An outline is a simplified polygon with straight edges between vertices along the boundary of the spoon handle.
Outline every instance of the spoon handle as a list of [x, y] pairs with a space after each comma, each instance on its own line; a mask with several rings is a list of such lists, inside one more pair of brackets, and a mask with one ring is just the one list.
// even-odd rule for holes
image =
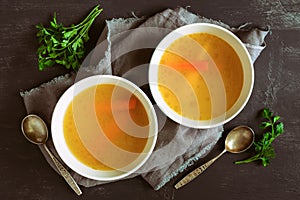
[[77, 195], [81, 195], [82, 193], [82, 192], [77, 184], [71, 175], [65, 168], [55, 157], [50, 151], [46, 145], [45, 144], [43, 145], [45, 149], [51, 158], [55, 165], [59, 171], [60, 173], [69, 185], [75, 192]]
[[225, 149], [224, 151], [219, 154], [219, 155], [212, 159], [207, 162], [194, 170], [188, 174], [175, 185], [175, 188], [178, 189], [185, 185], [197, 177], [201, 174], [212, 164], [227, 151]]

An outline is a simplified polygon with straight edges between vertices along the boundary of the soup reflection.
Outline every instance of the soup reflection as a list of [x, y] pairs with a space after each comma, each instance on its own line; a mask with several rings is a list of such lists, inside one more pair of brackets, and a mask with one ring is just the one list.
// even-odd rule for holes
[[84, 164], [96, 170], [112, 170], [121, 168], [133, 162], [140, 154], [143, 150], [146, 144], [149, 131], [149, 122], [147, 113], [141, 101], [132, 93], [123, 87], [110, 84], [101, 84], [84, 90], [75, 97], [68, 107], [64, 119], [64, 136], [68, 147], [75, 157]]
[[158, 72], [158, 78], [159, 90], [164, 100], [172, 110], [184, 117], [195, 120], [210, 120], [225, 113], [233, 106], [239, 97], [243, 86], [243, 71], [241, 62], [236, 52], [227, 42], [220, 38], [211, 34], [205, 33], [196, 33], [181, 37], [173, 42], [165, 51], [160, 61]]

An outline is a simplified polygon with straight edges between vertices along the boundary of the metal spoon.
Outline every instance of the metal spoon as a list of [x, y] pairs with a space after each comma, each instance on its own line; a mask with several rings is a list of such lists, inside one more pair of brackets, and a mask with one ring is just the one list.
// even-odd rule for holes
[[230, 132], [227, 136], [225, 142], [225, 149], [217, 156], [206, 163], [197, 168], [191, 172], [178, 182], [175, 186], [176, 189], [178, 189], [185, 185], [194, 179], [199, 175], [205, 171], [209, 166], [226, 152], [236, 153], [240, 153], [245, 151], [253, 144], [254, 140], [254, 134], [253, 130], [249, 127], [245, 126], [239, 126], [230, 131]]
[[48, 131], [47, 127], [45, 123], [41, 118], [36, 115], [30, 114], [31, 115], [27, 115], [22, 121], [21, 124], [21, 128], [24, 135], [27, 140], [35, 144], [39, 145], [43, 145], [43, 146], [48, 154], [63, 177], [70, 186], [76, 193], [77, 195], [81, 195], [82, 193], [79, 187], [73, 178], [70, 174], [63, 166], [54, 156], [46, 146], [46, 142], [48, 138]]

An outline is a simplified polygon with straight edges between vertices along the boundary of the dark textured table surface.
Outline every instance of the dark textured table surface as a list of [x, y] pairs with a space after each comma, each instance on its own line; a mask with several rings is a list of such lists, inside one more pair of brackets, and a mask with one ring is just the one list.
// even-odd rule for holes
[[[1, 135], [0, 150], [0, 199], [104, 199], [114, 200], [119, 199], [173, 199], [177, 200], [184, 199], [266, 199], [275, 200], [300, 199], [300, 124], [300, 67], [300, 0], [238, 0], [234, 1], [212, 0], [185, 1], [181, 0], [152, 1], [114, 0], [93, 1], [89, 0], [72, 0], [51, 1], [27, 0], [23, 1], [9, 0], [1, 0], [0, 5], [1, 24], [0, 41], [1, 56], [0, 61], [0, 130]], [[232, 162], [252, 155], [251, 150], [239, 155], [227, 154], [222, 157], [202, 175], [185, 187], [177, 191], [173, 187], [174, 183], [197, 166], [192, 166], [169, 183], [159, 191], [155, 191], [142, 179], [138, 177], [132, 179], [90, 188], [82, 188], [84, 194], [78, 198], [60, 177], [52, 170], [36, 146], [26, 141], [20, 130], [20, 123], [26, 112], [19, 92], [36, 86], [66, 72], [62, 67], [58, 66], [42, 71], [38, 70], [36, 52], [38, 45], [35, 35], [36, 31], [34, 25], [41, 22], [46, 24], [56, 10], [59, 20], [66, 24], [75, 23], [84, 17], [92, 7], [99, 3], [104, 8], [104, 12], [98, 17], [91, 29], [90, 35], [91, 39], [88, 43], [88, 50], [92, 49], [104, 25], [106, 19], [131, 16], [132, 10], [138, 16], [150, 16], [159, 11], [169, 8], [183, 7], [190, 6], [188, 10], [213, 19], [218, 19], [234, 27], [248, 21], [261, 26], [270, 25], [271, 33], [266, 37], [267, 46], [255, 64], [255, 86], [250, 100], [246, 107], [236, 118], [226, 125], [224, 135], [233, 127], [240, 124], [245, 124], [253, 127], [258, 137], [262, 134], [258, 127], [261, 120], [258, 116], [259, 111], [266, 106], [282, 117], [285, 127], [285, 133], [273, 143], [277, 154], [268, 167], [263, 167], [257, 163], [236, 166]], [[220, 152], [224, 147], [222, 138], [211, 153], [202, 160], [198, 161], [197, 165], [202, 164]]]

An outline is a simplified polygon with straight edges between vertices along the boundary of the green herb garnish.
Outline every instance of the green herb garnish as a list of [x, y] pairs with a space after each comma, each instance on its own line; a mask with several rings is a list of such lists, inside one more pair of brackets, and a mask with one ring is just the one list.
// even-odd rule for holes
[[73, 70], [77, 70], [80, 66], [80, 61], [85, 55], [85, 51], [84, 42], [87, 42], [89, 39], [88, 32], [92, 24], [97, 16], [101, 13], [103, 9], [99, 9], [99, 5], [96, 6], [82, 22], [76, 25], [72, 25], [69, 27], [64, 27], [62, 23], [58, 24], [57, 22], [56, 13], [54, 13], [53, 21], [50, 21], [50, 27], [46, 28], [41, 24], [35, 26], [39, 30], [36, 35], [41, 46], [37, 49], [39, 70], [43, 70], [47, 67], [51, 67], [56, 63], [65, 66], [68, 70], [71, 66]]
[[266, 121], [261, 123], [260, 127], [266, 132], [263, 134], [263, 138], [259, 141], [254, 143], [257, 154], [245, 160], [240, 161], [236, 161], [235, 164], [239, 164], [248, 163], [258, 160], [261, 160], [264, 167], [265, 166], [266, 167], [270, 162], [270, 158], [274, 158], [275, 156], [275, 151], [273, 147], [271, 145], [274, 140], [280, 135], [283, 133], [284, 129], [283, 123], [279, 121], [280, 117], [278, 116], [274, 116], [272, 112], [271, 113], [269, 109], [264, 109], [262, 115], [266, 120]]

